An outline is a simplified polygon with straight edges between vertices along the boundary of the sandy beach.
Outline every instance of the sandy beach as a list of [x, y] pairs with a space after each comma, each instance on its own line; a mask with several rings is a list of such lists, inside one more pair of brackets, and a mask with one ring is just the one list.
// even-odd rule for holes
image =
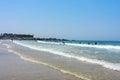
[[81, 80], [73, 76], [59, 72], [59, 71], [52, 69], [44, 65], [34, 63], [27, 61], [22, 60], [20, 57], [14, 54], [7, 51], [5, 47], [5, 45], [4, 47], [1, 43], [0, 46], [0, 80]]
[[[68, 58], [54, 54], [52, 54], [52, 53], [39, 50], [35, 50], [31, 48], [25, 47], [9, 40], [3, 40], [1, 41], [0, 42], [0, 80], [119, 80], [120, 72], [115, 70], [110, 69], [102, 67], [102, 66], [95, 64], [91, 64], [83, 61], [75, 60], [77, 59]], [[33, 43], [31, 40], [32, 44], [33, 44], [34, 40]], [[39, 43], [35, 44], [38, 45], [38, 44]], [[60, 46], [62, 46], [61, 44]], [[65, 47], [64, 45], [63, 47]]]

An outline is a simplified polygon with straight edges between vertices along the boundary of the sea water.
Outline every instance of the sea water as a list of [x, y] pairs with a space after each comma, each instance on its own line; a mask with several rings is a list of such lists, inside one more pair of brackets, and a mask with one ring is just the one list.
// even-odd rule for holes
[[[20, 47], [16, 46], [14, 46], [13, 52], [18, 52], [17, 54], [21, 56], [22, 59], [37, 63], [39, 63], [50, 67], [60, 71], [77, 77], [86, 80], [110, 80], [108, 79], [114, 80], [118, 80], [120, 75], [120, 42], [118, 41], [82, 41], [78, 40], [66, 41], [48, 41], [30, 40], [17, 40], [12, 42], [16, 44], [21, 46]], [[95, 66], [90, 66], [93, 65]], [[9, 46], [10, 48], [10, 45]], [[30, 49], [27, 49], [28, 48]], [[85, 64], [82, 64], [83, 63]]]
[[65, 44], [63, 42], [59, 41], [58, 42], [52, 41], [30, 41], [24, 40], [26, 41], [14, 41], [14, 42], [23, 46], [24, 46], [34, 49], [42, 51], [51, 52], [49, 53], [61, 56], [73, 58], [78, 60], [83, 61], [94, 64], [97, 64], [107, 68], [116, 70], [120, 71], [120, 42], [118, 41], [74, 41], [76, 40], [72, 41], [66, 41]]

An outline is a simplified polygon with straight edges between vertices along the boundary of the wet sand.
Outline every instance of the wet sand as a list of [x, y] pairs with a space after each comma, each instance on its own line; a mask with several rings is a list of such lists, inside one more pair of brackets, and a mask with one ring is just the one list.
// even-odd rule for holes
[[44, 65], [34, 63], [27, 61], [22, 60], [20, 57], [7, 51], [4, 47], [3, 45], [2, 47], [0, 43], [0, 80], [82, 80], [80, 79], [75, 77], [67, 74], [65, 74], [56, 70], [50, 68]]
[[[89, 80], [120, 80], [120, 72], [118, 71], [113, 70], [102, 67], [96, 64], [92, 64], [80, 61], [73, 59], [60, 56], [52, 54], [48, 52], [41, 51], [37, 51], [29, 48], [17, 45], [8, 41], [3, 41], [0, 45], [0, 80], [82, 80], [80, 79]], [[11, 50], [15, 53], [7, 52], [7, 50]], [[67, 71], [69, 72], [67, 73], [62, 71], [62, 70]], [[24, 57], [23, 59], [21, 56], [21, 55]], [[46, 63], [50, 65], [43, 64]], [[33, 61], [37, 61], [38, 62], [33, 62]], [[28, 59], [27, 61], [25, 60]], [[30, 63], [29, 61], [30, 59]], [[4, 49], [1, 49], [2, 48]], [[78, 77], [80, 78], [77, 78]]]

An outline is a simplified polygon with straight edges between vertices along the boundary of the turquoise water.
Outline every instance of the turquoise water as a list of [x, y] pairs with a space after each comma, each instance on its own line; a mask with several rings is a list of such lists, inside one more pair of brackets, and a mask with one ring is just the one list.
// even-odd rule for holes
[[65, 41], [65, 43], [64, 43], [60, 41], [41, 41], [24, 40], [20, 41], [14, 41], [14, 43], [36, 50], [48, 52], [52, 54], [75, 59], [79, 61], [83, 61], [88, 63], [101, 65], [103, 67], [108, 68], [113, 70], [117, 70], [120, 71], [120, 42], [118, 41], [81, 41], [77, 40], [69, 41]]

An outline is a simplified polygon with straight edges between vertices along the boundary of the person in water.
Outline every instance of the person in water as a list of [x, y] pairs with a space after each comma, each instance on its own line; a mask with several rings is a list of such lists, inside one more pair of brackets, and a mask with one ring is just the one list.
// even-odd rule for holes
[[89, 41], [88, 44], [89, 45], [90, 45]]
[[97, 45], [97, 42], [95, 42], [95, 45]]
[[64, 46], [65, 44], [65, 42], [61, 42], [63, 43]]

